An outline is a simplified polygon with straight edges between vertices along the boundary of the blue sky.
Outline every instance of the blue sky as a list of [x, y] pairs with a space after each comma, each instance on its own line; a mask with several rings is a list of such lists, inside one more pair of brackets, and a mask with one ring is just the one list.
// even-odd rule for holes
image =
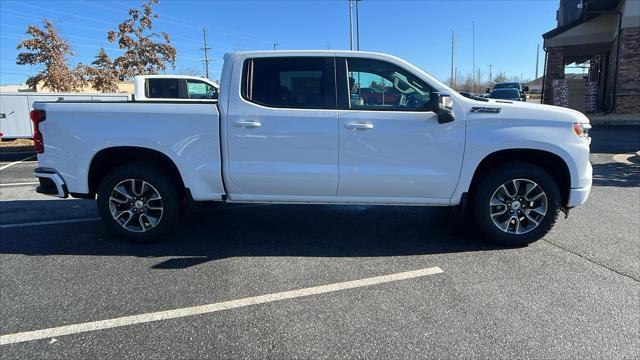
[[[503, 71], [512, 76], [535, 77], [536, 45], [542, 42], [541, 34], [555, 27], [555, 14], [558, 4], [558, 0], [501, 1], [390, 1], [362, 0], [360, 4], [360, 50], [385, 52], [402, 57], [442, 80], [448, 79], [450, 71], [451, 31], [456, 33], [456, 67], [463, 74], [472, 72], [472, 24], [475, 20], [475, 66], [481, 70], [485, 79], [488, 75], [488, 64], [493, 64], [493, 74]], [[176, 73], [191, 69], [201, 70], [202, 25], [207, 27], [213, 61], [210, 66], [210, 78], [217, 79], [220, 73], [223, 53], [239, 50], [273, 49], [273, 43], [278, 43], [278, 49], [349, 49], [348, 0], [322, 1], [194, 1], [161, 0], [156, 9], [159, 16], [156, 27], [169, 33], [177, 51]], [[40, 24], [43, 17], [50, 18], [78, 54], [69, 61], [90, 63], [102, 45], [113, 58], [118, 55], [117, 45], [107, 43], [106, 33], [127, 17], [126, 12], [129, 7], [139, 6], [142, 1], [54, 0], [43, 1], [11, 0], [0, 0], [0, 84], [21, 83], [35, 71], [28, 66], [15, 65], [17, 46], [28, 24]], [[539, 73], [541, 74], [544, 60], [541, 48]]]

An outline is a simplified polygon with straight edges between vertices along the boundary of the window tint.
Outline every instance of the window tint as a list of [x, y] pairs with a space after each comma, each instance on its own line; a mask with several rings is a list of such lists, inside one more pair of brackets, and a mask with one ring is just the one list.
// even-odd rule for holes
[[246, 61], [243, 82], [243, 95], [246, 99], [259, 104], [275, 107], [304, 108], [335, 108], [335, 88], [334, 84], [333, 59], [317, 58], [308, 58], [260, 58]]
[[218, 92], [216, 88], [210, 84], [203, 81], [187, 79], [187, 88], [188, 98], [193, 99], [218, 99]]
[[499, 83], [494, 86], [495, 89], [506, 88], [514, 88], [518, 89], [520, 88], [520, 84], [518, 83]]
[[516, 89], [504, 88], [506, 89], [497, 89], [492, 91], [489, 97], [491, 98], [502, 99], [516, 99], [520, 98], [520, 94], [518, 90]]
[[382, 61], [367, 59], [353, 59], [347, 58], [347, 71], [349, 99], [349, 109], [421, 111], [429, 101], [430, 92], [432, 88], [408, 72], [396, 66]]
[[176, 79], [156, 78], [147, 79], [148, 86], [147, 97], [150, 98], [180, 98], [180, 80]]

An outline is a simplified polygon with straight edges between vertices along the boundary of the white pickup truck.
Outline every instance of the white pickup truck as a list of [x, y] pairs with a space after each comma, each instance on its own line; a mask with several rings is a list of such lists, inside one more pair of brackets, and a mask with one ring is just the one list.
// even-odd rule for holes
[[473, 225], [490, 240], [512, 245], [525, 245], [542, 237], [551, 229], [560, 212], [585, 203], [591, 189], [592, 169], [589, 160], [589, 121], [582, 113], [559, 107], [517, 102], [464, 97], [421, 70], [396, 57], [377, 53], [336, 51], [236, 52], [225, 56], [218, 101], [120, 102], [36, 103], [32, 114], [39, 165], [34, 174], [41, 180], [38, 192], [62, 197], [97, 198], [98, 209], [106, 226], [129, 241], [144, 242], [155, 240], [175, 229], [183, 209], [192, 203], [233, 202], [394, 205], [415, 206], [460, 206], [473, 215]]

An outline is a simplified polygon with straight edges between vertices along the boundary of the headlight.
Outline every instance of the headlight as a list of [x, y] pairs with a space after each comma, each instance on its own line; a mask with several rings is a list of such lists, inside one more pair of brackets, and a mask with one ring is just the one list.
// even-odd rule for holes
[[591, 125], [588, 123], [582, 123], [577, 122], [573, 123], [573, 130], [576, 135], [577, 136], [584, 139], [589, 139], [589, 130], [591, 129]]

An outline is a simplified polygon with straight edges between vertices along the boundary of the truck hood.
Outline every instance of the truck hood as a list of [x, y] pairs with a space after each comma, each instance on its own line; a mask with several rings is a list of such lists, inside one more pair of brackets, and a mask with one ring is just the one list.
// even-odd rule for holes
[[[572, 123], [576, 122], [583, 123], [589, 123], [589, 119], [582, 113], [572, 109], [556, 106], [541, 104], [516, 101], [500, 100], [489, 99], [488, 102], [472, 100], [468, 101], [467, 108], [468, 117], [471, 119], [476, 116], [481, 117], [488, 115], [495, 117], [518, 120], [541, 120], [564, 121]], [[497, 107], [500, 111], [496, 112]]]

